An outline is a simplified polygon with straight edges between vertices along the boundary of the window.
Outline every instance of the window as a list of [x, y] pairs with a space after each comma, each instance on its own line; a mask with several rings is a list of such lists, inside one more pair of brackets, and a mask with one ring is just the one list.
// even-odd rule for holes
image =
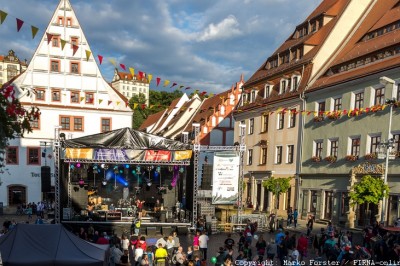
[[400, 134], [393, 134], [394, 144], [394, 151], [399, 152], [400, 152]]
[[342, 109], [342, 99], [340, 96], [339, 98], [335, 98], [334, 101], [334, 105], [333, 109], [334, 111], [338, 111]]
[[317, 191], [314, 190], [309, 192], [311, 192], [310, 208], [310, 212], [314, 213], [316, 212], [317, 202], [318, 197], [317, 196]]
[[299, 77], [297, 76], [295, 76], [291, 79], [293, 80], [292, 82], [292, 86], [291, 91], [296, 91], [298, 88]]
[[29, 123], [30, 123], [31, 128], [34, 129], [40, 129], [40, 121], [39, 117], [35, 117], [37, 118], [32, 118]]
[[63, 130], [70, 131], [68, 130], [77, 131], [84, 131], [84, 117], [75, 116], [77, 117], [71, 116], [60, 116], [60, 124]]
[[52, 101], [55, 102], [60, 102], [61, 100], [61, 91], [59, 90], [52, 90]]
[[10, 65], [10, 63], [7, 67], [7, 81], [11, 80], [11, 79], [17, 75], [18, 71], [17, 66], [15, 65]]
[[58, 17], [57, 21], [58, 25], [63, 26], [64, 24], [64, 18], [62, 17]]
[[8, 187], [8, 203], [9, 205], [14, 206], [20, 205], [24, 203], [26, 204], [26, 187], [12, 185]]
[[267, 148], [265, 147], [263, 148], [261, 148], [261, 157], [260, 164], [262, 165], [266, 164], [267, 160]]
[[106, 132], [111, 130], [111, 118], [101, 118], [101, 132]]
[[262, 117], [262, 128], [261, 132], [268, 132], [268, 131], [269, 115], [267, 114], [263, 114]]
[[378, 148], [381, 141], [381, 136], [371, 136], [370, 139], [371, 141], [370, 146], [370, 151], [368, 152], [372, 153], [376, 153], [377, 152], [377, 148]]
[[250, 135], [254, 133], [254, 118], [250, 118], [252, 119], [249, 119], [249, 130], [248, 134]]
[[36, 99], [37, 100], [44, 101], [45, 99], [45, 90], [43, 89], [35, 89]]
[[354, 109], [359, 109], [363, 107], [364, 93], [362, 92], [355, 94]]
[[249, 149], [248, 152], [248, 165], [252, 165], [253, 150], [251, 149]]
[[282, 162], [282, 150], [283, 152], [282, 146], [277, 146], [276, 149], [276, 164], [281, 164]]
[[255, 102], [256, 98], [256, 92], [254, 89], [251, 93], [251, 102]]
[[27, 150], [27, 164], [30, 165], [40, 165], [40, 148], [34, 147], [28, 147]]
[[360, 154], [360, 138], [358, 137], [356, 138], [352, 138], [351, 141], [351, 155], [356, 156], [358, 158]]
[[270, 91], [271, 85], [265, 85], [264, 94], [264, 98], [268, 98], [270, 95]]
[[287, 148], [287, 162], [288, 164], [292, 164], [294, 160], [294, 145], [288, 145]]
[[70, 67], [70, 72], [75, 74], [79, 74], [80, 72], [80, 66], [79, 62], [71, 62]]
[[330, 149], [330, 156], [333, 156], [337, 158], [338, 156], [338, 146], [339, 148], [338, 140], [331, 140], [330, 143], [331, 144]]
[[383, 88], [379, 88], [375, 89], [375, 94], [374, 105], [383, 105], [385, 102], [385, 88], [381, 87]]
[[88, 104], [93, 104], [94, 102], [94, 94], [92, 93], [85, 93], [85, 103]]
[[296, 125], [296, 117], [297, 113], [296, 109], [292, 109], [291, 108], [290, 113], [289, 128], [294, 128]]
[[398, 84], [397, 89], [397, 101], [400, 101], [400, 84]]
[[319, 141], [315, 141], [315, 147], [314, 156], [320, 158], [322, 157], [323, 145], [323, 141], [321, 140], [317, 140]]
[[287, 82], [284, 78], [284, 80], [281, 80], [279, 94], [281, 94], [285, 92], [287, 84]]
[[343, 218], [344, 217], [346, 216], [348, 211], [349, 211], [350, 201], [350, 200], [349, 196], [347, 192], [342, 192], [341, 195], [341, 202], [340, 206], [341, 206], [340, 214]]
[[78, 40], [80, 40], [76, 37], [71, 37], [71, 48], [73, 48], [75, 44], [75, 46], [78, 46]]
[[74, 117], [74, 131], [83, 131], [83, 118], [81, 117]]
[[282, 112], [278, 114], [278, 129], [283, 129], [284, 127], [284, 114], [285, 116], [284, 112]]
[[60, 40], [59, 36], [53, 36], [51, 40], [52, 42], [52, 46], [55, 47], [60, 47]]
[[318, 105], [318, 116], [323, 117], [324, 113], [326, 109], [325, 108], [325, 101], [323, 102], [319, 102]]
[[72, 91], [71, 94], [71, 103], [79, 103], [80, 99], [79, 101], [79, 97], [80, 93], [77, 91]]
[[72, 18], [67, 18], [67, 23], [65, 24], [69, 27], [73, 26], [72, 25]]
[[18, 147], [14, 147], [10, 146], [6, 148], [6, 164], [9, 165], [17, 165], [19, 163], [18, 158]]
[[58, 60], [51, 60], [51, 67], [50, 65], [51, 69], [49, 69], [53, 72], [60, 72], [60, 61]]
[[70, 117], [67, 117], [61, 116], [60, 121], [61, 119], [60, 124], [62, 128], [62, 130], [70, 130]]

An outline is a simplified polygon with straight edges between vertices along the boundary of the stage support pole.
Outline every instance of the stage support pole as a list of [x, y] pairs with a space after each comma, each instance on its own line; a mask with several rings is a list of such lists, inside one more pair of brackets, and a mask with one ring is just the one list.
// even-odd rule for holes
[[242, 196], [243, 198], [243, 192], [244, 172], [244, 154], [246, 149], [245, 140], [245, 131], [246, 125], [241, 123], [240, 125], [239, 123], [240, 135], [240, 145], [239, 149], [240, 155], [240, 170], [239, 174], [238, 195], [238, 206], [237, 217], [237, 221], [239, 224], [242, 223], [243, 201]]
[[201, 148], [199, 135], [200, 133], [200, 124], [196, 123], [193, 123], [192, 125], [194, 129], [194, 135], [195, 133], [194, 140], [194, 161], [193, 159], [194, 166], [193, 187], [193, 201], [192, 224], [192, 228], [196, 228], [196, 224], [198, 212], [198, 198], [197, 200], [198, 194], [198, 170], [199, 160], [200, 146]]
[[55, 166], [54, 168], [55, 188], [55, 223], [58, 224], [61, 222], [60, 215], [61, 211], [60, 188], [60, 162], [61, 160], [60, 155], [61, 145], [60, 132], [61, 126], [55, 126], [54, 147]]

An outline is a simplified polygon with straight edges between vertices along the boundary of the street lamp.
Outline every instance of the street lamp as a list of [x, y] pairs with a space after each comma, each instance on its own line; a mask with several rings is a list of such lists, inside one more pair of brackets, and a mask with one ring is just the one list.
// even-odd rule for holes
[[[393, 98], [389, 99], [386, 99], [386, 105], [389, 105], [389, 117], [388, 130], [387, 141], [381, 143], [379, 148], [378, 155], [378, 159], [385, 159], [384, 180], [384, 184], [387, 185], [388, 167], [389, 159], [394, 159], [394, 156], [391, 155], [390, 152], [393, 147], [394, 140], [391, 135], [392, 116], [394, 103], [397, 101]], [[383, 196], [382, 201], [381, 218], [381, 222], [385, 223], [386, 219], [386, 208], [387, 210], [386, 198], [387, 197]], [[380, 77], [380, 83], [386, 86], [391, 85], [393, 90], [395, 84], [395, 81], [389, 78], [385, 77]], [[393, 91], [388, 92], [393, 93]]]

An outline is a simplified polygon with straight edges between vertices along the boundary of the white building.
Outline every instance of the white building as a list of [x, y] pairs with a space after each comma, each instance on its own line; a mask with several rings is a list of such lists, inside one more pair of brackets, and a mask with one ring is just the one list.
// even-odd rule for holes
[[9, 50], [8, 54], [6, 55], [0, 55], [0, 86], [5, 83], [12, 79], [14, 77], [20, 74], [24, 71], [25, 71], [27, 67], [27, 63], [24, 61], [22, 61], [18, 58], [13, 50]]
[[32, 122], [33, 132], [21, 138], [11, 140], [6, 152], [6, 172], [1, 174], [0, 201], [6, 206], [12, 206], [21, 203], [37, 202], [47, 197], [52, 198], [52, 193], [41, 193], [41, 166], [47, 165], [51, 167], [51, 176], [54, 177], [54, 157], [51, 145], [55, 135], [55, 127], [61, 127], [59, 131], [65, 133], [66, 138], [73, 138], [131, 126], [132, 111], [127, 104], [127, 99], [112, 87], [103, 79], [93, 55], [87, 59], [86, 52], [91, 50], [71, 5], [69, 0], [61, 0], [40, 42], [26, 71], [12, 81], [21, 102], [26, 108], [33, 106], [39, 107], [41, 111], [40, 119]]
[[147, 78], [144, 73], [142, 77], [138, 75], [133, 75], [130, 73], [117, 71], [119, 69], [115, 69], [115, 70], [112, 82], [112, 86], [117, 90], [124, 96], [129, 99], [132, 97], [141, 93], [145, 96], [147, 107], [149, 104], [149, 83]]

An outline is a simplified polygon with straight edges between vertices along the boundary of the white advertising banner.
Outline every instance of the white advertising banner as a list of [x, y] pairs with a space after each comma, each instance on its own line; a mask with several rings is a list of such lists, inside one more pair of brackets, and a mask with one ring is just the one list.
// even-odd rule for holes
[[237, 204], [238, 196], [238, 189], [239, 167], [239, 157], [238, 153], [226, 152], [214, 153], [213, 172], [212, 204]]

